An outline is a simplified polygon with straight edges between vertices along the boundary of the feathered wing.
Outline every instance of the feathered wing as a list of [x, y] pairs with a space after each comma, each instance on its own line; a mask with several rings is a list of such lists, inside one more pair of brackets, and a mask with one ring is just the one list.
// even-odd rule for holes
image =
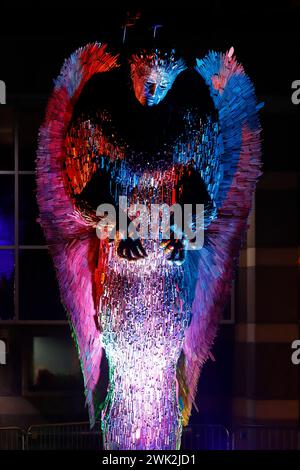
[[223, 309], [230, 296], [232, 282], [241, 246], [247, 227], [247, 221], [257, 180], [261, 173], [261, 146], [260, 135], [261, 129], [257, 112], [261, 106], [257, 104], [253, 85], [243, 68], [236, 60], [232, 49], [226, 54], [211, 52], [202, 60], [197, 60], [196, 70], [203, 78], [208, 87], [219, 117], [219, 140], [216, 152], [211, 158], [218, 160], [213, 177], [215, 187], [211, 188], [218, 208], [218, 216], [209, 226], [205, 233], [204, 247], [196, 253], [188, 252], [186, 273], [189, 282], [194, 279], [194, 297], [192, 309], [192, 320], [185, 334], [183, 352], [178, 369], [180, 391], [184, 406], [183, 413], [183, 423], [187, 424], [195, 397], [201, 368], [209, 356]]
[[37, 196], [40, 213], [40, 219], [54, 262], [59, 283], [62, 301], [67, 311], [78, 349], [84, 378], [85, 389], [91, 424], [95, 421], [97, 410], [96, 387], [99, 380], [102, 351], [101, 336], [96, 319], [96, 301], [97, 295], [94, 291], [95, 280], [105, 268], [98, 251], [106, 248], [101, 246], [93, 227], [76, 209], [72, 196], [68, 190], [67, 174], [65, 170], [65, 143], [66, 133], [72, 117], [74, 106], [84, 86], [94, 74], [106, 72], [117, 66], [117, 58], [106, 51], [106, 46], [99, 43], [93, 43], [77, 50], [66, 60], [56, 81], [54, 89], [47, 106], [45, 119], [40, 129], [37, 157]]

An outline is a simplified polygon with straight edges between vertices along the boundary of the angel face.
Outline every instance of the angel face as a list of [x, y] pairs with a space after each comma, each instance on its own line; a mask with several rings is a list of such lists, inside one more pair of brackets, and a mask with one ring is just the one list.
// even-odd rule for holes
[[166, 54], [162, 55], [157, 51], [149, 54], [143, 52], [138, 55], [133, 55], [130, 61], [132, 82], [135, 95], [137, 99], [142, 105], [151, 106], [159, 104], [165, 97], [172, 86], [176, 78], [186, 67], [182, 59], [176, 61], [174, 57], [174, 51], [172, 51], [171, 55]]

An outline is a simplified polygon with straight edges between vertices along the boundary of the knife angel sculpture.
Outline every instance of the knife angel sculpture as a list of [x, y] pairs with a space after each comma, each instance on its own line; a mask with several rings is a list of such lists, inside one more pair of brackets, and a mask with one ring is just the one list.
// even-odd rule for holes
[[[231, 284], [244, 235], [256, 182], [260, 174], [260, 126], [256, 98], [252, 83], [230, 49], [227, 53], [210, 52], [190, 69], [171, 52], [145, 51], [129, 57], [126, 68], [119, 57], [108, 52], [105, 44], [93, 43], [78, 50], [64, 63], [48, 103], [44, 121], [40, 129], [37, 159], [37, 191], [40, 219], [54, 263], [61, 293], [80, 358], [91, 425], [100, 417], [105, 449], [175, 449], [180, 447], [182, 426], [187, 424], [195, 398], [201, 368], [209, 356], [221, 314], [230, 296]], [[127, 208], [166, 204], [204, 204], [203, 218], [204, 242], [202, 248], [190, 249], [182, 233], [180, 237], [174, 223], [167, 239], [159, 232], [156, 238], [135, 237], [121, 232], [116, 221], [116, 236], [111, 240], [97, 237], [96, 227], [100, 219], [97, 207], [102, 203], [118, 205], [119, 197], [127, 198]], [[189, 81], [199, 83], [208, 90], [213, 110], [210, 115], [202, 115], [196, 87], [189, 87]], [[109, 378], [105, 399], [101, 401], [102, 365], [105, 356], [108, 364]], [[185, 105], [185, 94], [189, 94], [189, 104]]]

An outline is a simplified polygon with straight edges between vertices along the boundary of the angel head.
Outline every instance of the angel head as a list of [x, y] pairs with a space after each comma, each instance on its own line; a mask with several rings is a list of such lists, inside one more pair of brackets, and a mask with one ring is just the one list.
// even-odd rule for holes
[[176, 78], [182, 71], [186, 69], [185, 63], [182, 59], [176, 60], [174, 54], [174, 50], [172, 50], [170, 54], [166, 53], [163, 54], [156, 50], [155, 51], [148, 53], [144, 51], [139, 54], [133, 55], [130, 60], [131, 76], [135, 95], [138, 101], [143, 105], [151, 106], [159, 104], [165, 97], [172, 86]]

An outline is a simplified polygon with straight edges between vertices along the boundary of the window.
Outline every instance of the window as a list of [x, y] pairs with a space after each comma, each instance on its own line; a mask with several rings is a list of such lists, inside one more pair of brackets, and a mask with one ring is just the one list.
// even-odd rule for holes
[[80, 368], [76, 350], [70, 340], [66, 340], [66, 338], [56, 337], [33, 337], [32, 354], [32, 371], [30, 389], [33, 391], [51, 391], [72, 390], [81, 385], [82, 380], [80, 373]]
[[38, 131], [45, 108], [45, 101], [32, 100], [36, 106], [21, 105], [17, 110], [5, 105], [0, 105], [0, 321], [17, 321], [21, 320], [44, 321], [66, 321], [65, 313], [61, 303], [54, 270], [41, 228], [37, 222], [38, 210], [36, 199], [35, 174], [34, 170]]

